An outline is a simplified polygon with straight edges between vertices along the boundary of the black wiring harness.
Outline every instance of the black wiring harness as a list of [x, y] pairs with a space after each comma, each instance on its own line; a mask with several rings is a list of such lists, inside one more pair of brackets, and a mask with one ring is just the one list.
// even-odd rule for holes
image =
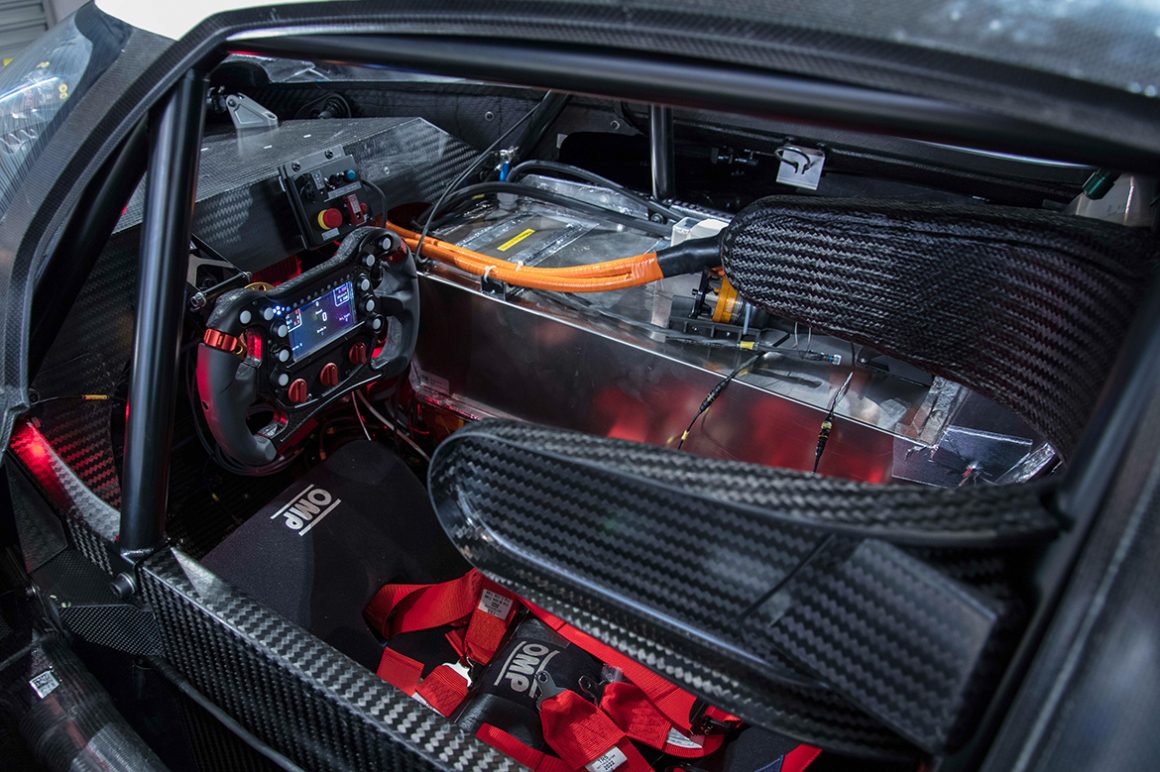
[[[548, 91], [537, 105], [526, 113], [471, 161], [462, 172], [450, 181], [433, 204], [420, 217], [422, 221], [415, 253], [421, 261], [423, 243], [440, 213], [446, 209], [481, 195], [501, 193], [512, 193], [584, 212], [637, 228], [659, 237], [670, 236], [671, 228], [665, 225], [666, 221], [678, 222], [683, 216], [680, 212], [602, 176], [572, 165], [549, 161], [529, 160], [518, 164], [509, 171], [506, 180], [482, 182], [460, 189], [464, 182], [484, 165], [506, 139], [541, 110], [550, 108], [555, 94]], [[519, 178], [533, 171], [540, 171], [573, 178], [605, 187], [639, 202], [662, 222], [630, 215], [579, 199], [517, 182]]]
[[725, 390], [738, 376], [754, 367], [769, 354], [783, 343], [790, 337], [790, 333], [786, 333], [767, 350], [762, 351], [744, 361], [729, 373], [710, 390], [680, 436], [676, 448], [682, 449], [696, 423], [709, 409]]

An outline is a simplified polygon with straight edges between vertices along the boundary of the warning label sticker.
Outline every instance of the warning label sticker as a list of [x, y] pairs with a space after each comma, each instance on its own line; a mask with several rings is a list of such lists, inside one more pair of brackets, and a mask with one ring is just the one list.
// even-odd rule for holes
[[501, 252], [505, 252], [514, 246], [535, 233], [534, 229], [529, 228], [524, 230], [514, 237], [508, 240], [498, 247], [497, 250]]
[[611, 772], [619, 767], [627, 761], [627, 757], [623, 751], [615, 746], [596, 759], [586, 765], [584, 768], [590, 772]]
[[506, 619], [512, 608], [513, 600], [500, 594], [485, 588], [481, 594], [478, 609], [501, 619]]

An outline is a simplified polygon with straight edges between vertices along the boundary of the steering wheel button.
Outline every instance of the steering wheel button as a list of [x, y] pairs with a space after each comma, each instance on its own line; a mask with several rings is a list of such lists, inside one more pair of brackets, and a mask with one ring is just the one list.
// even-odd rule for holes
[[343, 217], [340, 210], [332, 207], [320, 211], [317, 217], [317, 223], [320, 229], [326, 231], [340, 227], [343, 223]]
[[371, 322], [372, 329], [376, 331], [381, 329], [383, 323], [381, 317], [375, 317]]
[[277, 385], [280, 387], [285, 387], [289, 382], [289, 377], [287, 373], [282, 373], [277, 376]]
[[319, 378], [320, 382], [325, 386], [329, 388], [337, 385], [339, 381], [339, 373], [337, 365], [332, 362], [327, 362], [320, 371]]
[[246, 325], [250, 323], [252, 319], [252, 313], [248, 310], [243, 310], [239, 315], [239, 320], [241, 324]]
[[266, 321], [271, 321], [274, 317], [275, 313], [273, 307], [266, 307], [262, 312], [262, 318]]
[[358, 288], [359, 290], [365, 292], [371, 289], [371, 285], [370, 279], [364, 276], [359, 279]]
[[290, 404], [300, 404], [306, 401], [307, 397], [307, 385], [305, 380], [301, 378], [296, 378], [289, 386], [287, 390], [287, 399]]
[[276, 355], [279, 362], [283, 362], [284, 363], [288, 361], [290, 357], [290, 353], [289, 349], [280, 349]]
[[351, 345], [348, 351], [348, 360], [355, 365], [361, 365], [366, 363], [368, 358], [367, 345], [363, 342], [359, 341]]
[[283, 324], [278, 326], [275, 332], [278, 337], [286, 337], [288, 334], [288, 330], [287, 325]]
[[364, 307], [365, 311], [369, 313], [374, 311], [376, 304], [374, 299], [370, 298], [365, 302]]

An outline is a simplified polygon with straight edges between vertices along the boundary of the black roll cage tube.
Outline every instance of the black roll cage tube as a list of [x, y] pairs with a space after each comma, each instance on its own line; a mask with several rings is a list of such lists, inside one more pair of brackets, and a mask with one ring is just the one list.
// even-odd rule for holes
[[161, 105], [150, 114], [149, 159], [146, 174], [145, 204], [141, 232], [137, 297], [137, 316], [122, 474], [122, 505], [118, 547], [121, 557], [131, 566], [148, 556], [163, 543], [167, 506], [169, 469], [182, 319], [193, 207], [195, 200], [200, 142], [205, 109], [206, 78], [203, 73], [193, 69], [184, 75]]

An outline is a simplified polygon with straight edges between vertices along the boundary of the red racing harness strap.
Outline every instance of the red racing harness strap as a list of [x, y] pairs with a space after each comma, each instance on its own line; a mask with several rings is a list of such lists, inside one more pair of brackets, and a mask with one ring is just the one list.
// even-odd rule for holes
[[561, 760], [529, 746], [502, 729], [489, 724], [483, 724], [476, 733], [477, 738], [498, 750], [534, 772], [573, 772], [572, 768]]
[[[598, 706], [567, 689], [540, 702], [540, 715], [544, 738], [560, 759], [538, 752], [496, 727], [484, 724], [476, 735], [527, 766], [549, 772], [587, 768], [601, 772], [618, 768], [630, 772], [651, 768], [632, 744], [633, 740], [677, 757], [696, 758], [715, 752], [724, 741], [723, 733], [695, 734], [692, 719], [696, 698], [624, 655], [531, 603], [519, 599], [473, 569], [455, 580], [430, 585], [402, 584], [383, 586], [363, 611], [368, 623], [384, 637], [448, 626], [447, 638], [464, 662], [439, 665], [423, 679], [423, 663], [385, 647], [377, 670], [378, 676], [448, 717], [466, 700], [470, 686], [470, 667], [489, 663], [501, 644], [519, 603], [568, 642], [621, 672], [627, 680], [606, 683]], [[713, 707], [703, 713], [718, 726], [741, 725], [738, 719]]]
[[652, 768], [632, 743], [627, 735], [597, 706], [570, 690], [562, 690], [559, 694], [543, 700], [539, 707], [544, 739], [570, 769], [585, 769], [591, 772], [610, 772], [617, 769], [626, 772], [650, 772]]
[[384, 585], [374, 596], [363, 612], [368, 623], [385, 638], [389, 639], [395, 635], [451, 625], [448, 640], [467, 664], [451, 663], [437, 666], [426, 678], [422, 678], [423, 664], [385, 646], [376, 672], [383, 679], [405, 693], [418, 699], [446, 717], [451, 715], [467, 697], [470, 681], [468, 665], [489, 663], [502, 641], [516, 608], [516, 598], [477, 571], [471, 571], [463, 576], [447, 582], [426, 585], [408, 584]]
[[[693, 732], [691, 717], [697, 698], [611, 647], [525, 600], [523, 604], [538, 618], [566, 640], [578, 646], [599, 660], [620, 670], [629, 683], [607, 683], [600, 705], [633, 739], [676, 756], [685, 757], [699, 757], [714, 752], [724, 740], [720, 733], [693, 739], [687, 736]], [[725, 726], [740, 726], [740, 720], [716, 708], [708, 707], [705, 712], [706, 716]], [[621, 700], [626, 702], [622, 705], [614, 704]], [[668, 742], [662, 741], [662, 737], [673, 740]]]
[[364, 617], [385, 640], [404, 633], [446, 626], [459, 627], [466, 618], [467, 624], [458, 649], [473, 663], [488, 664], [502, 641], [516, 606], [516, 598], [477, 571], [473, 570], [458, 578], [444, 583], [425, 585], [407, 584], [385, 585], [376, 593], [364, 611]]
[[600, 700], [600, 707], [606, 715], [632, 739], [650, 747], [660, 749], [670, 755], [686, 758], [696, 758], [715, 752], [724, 741], [724, 734], [693, 735], [678, 730], [670, 719], [655, 706], [641, 689], [631, 682], [613, 682], [605, 685]]

